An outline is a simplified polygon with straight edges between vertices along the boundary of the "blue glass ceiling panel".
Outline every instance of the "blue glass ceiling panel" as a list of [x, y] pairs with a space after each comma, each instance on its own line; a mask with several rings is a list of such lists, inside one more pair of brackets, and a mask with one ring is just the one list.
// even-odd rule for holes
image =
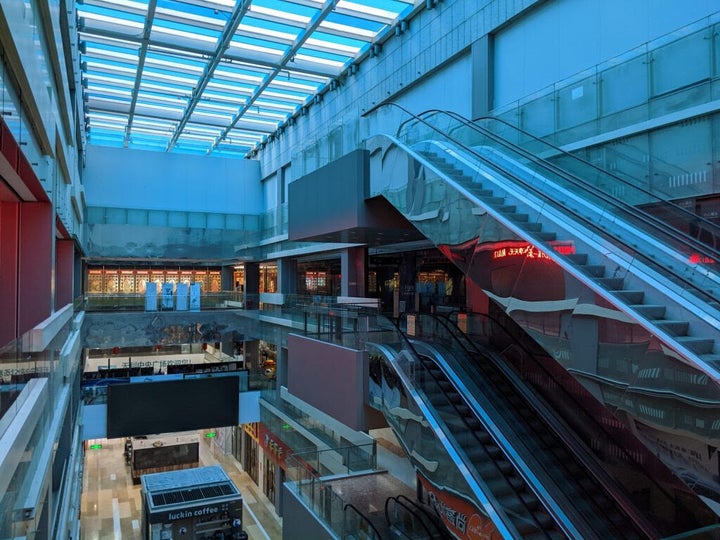
[[365, 51], [424, 0], [79, 0], [77, 6], [82, 54], [86, 127], [90, 144], [96, 144], [242, 157], [262, 143], [303, 106], [308, 104]]

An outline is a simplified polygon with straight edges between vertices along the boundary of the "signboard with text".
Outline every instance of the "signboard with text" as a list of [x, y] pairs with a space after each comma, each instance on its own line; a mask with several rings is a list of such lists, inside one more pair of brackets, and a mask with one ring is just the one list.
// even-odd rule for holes
[[459, 540], [499, 540], [503, 538], [489, 517], [483, 512], [471, 501], [466, 497], [447, 488], [435, 484], [418, 472], [418, 478], [428, 496], [429, 503], [435, 510], [450, 533]]

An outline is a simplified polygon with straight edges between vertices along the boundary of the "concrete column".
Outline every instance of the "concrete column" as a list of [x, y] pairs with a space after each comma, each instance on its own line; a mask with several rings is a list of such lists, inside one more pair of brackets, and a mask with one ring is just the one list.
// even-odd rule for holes
[[84, 269], [82, 257], [82, 253], [79, 249], [74, 251], [74, 259], [73, 266], [74, 264], [73, 283], [73, 292], [74, 296], [80, 296], [83, 292], [83, 281]]
[[294, 259], [278, 259], [278, 291], [283, 294], [290, 295], [296, 294], [297, 290], [297, 261]]
[[493, 37], [490, 35], [486, 35], [473, 43], [471, 47], [472, 91], [472, 97], [471, 110], [473, 119], [483, 116], [487, 116], [494, 106], [493, 83]]
[[414, 252], [402, 253], [399, 269], [399, 302], [400, 300], [399, 312], [411, 312], [416, 310], [415, 302], [416, 282], [416, 271], [417, 267], [416, 256]]
[[281, 386], [288, 387], [288, 353], [287, 348], [280, 347], [278, 351], [277, 357], [276, 372], [276, 379], [277, 383], [276, 387], [279, 392]]
[[355, 247], [344, 250], [341, 254], [341, 296], [360, 297], [365, 297], [367, 290], [367, 248], [363, 247]]
[[252, 263], [245, 263], [245, 305], [246, 309], [257, 309], [259, 298], [259, 284], [260, 278], [259, 263], [254, 262]]
[[233, 266], [225, 266], [221, 268], [221, 290], [226, 291], [232, 291], [235, 289], [234, 280], [234, 270]]
[[253, 340], [249, 341], [244, 341], [244, 355], [245, 363], [247, 368], [257, 369], [260, 365], [260, 361], [259, 340]]
[[74, 260], [75, 256], [74, 251], [74, 240], [56, 240], [55, 255], [55, 310], [60, 309], [69, 303], [73, 303], [74, 293]]

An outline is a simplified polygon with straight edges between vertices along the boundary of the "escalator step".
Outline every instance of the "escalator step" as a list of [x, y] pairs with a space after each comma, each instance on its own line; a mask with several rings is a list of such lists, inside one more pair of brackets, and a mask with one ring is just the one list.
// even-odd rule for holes
[[543, 532], [542, 528], [539, 528], [537, 524], [530, 520], [528, 520], [520, 523], [516, 523], [515, 525], [518, 532], [523, 539], [530, 539], [547, 540], [547, 535]]
[[487, 197], [485, 200], [486, 203], [494, 206], [498, 206], [503, 204], [505, 199], [502, 197], [490, 196], [492, 197]]
[[466, 417], [470, 416], [472, 414], [472, 410], [468, 406], [463, 403], [457, 403], [456, 406], [457, 411], [461, 416]]
[[587, 265], [588, 255], [585, 253], [573, 253], [566, 256], [570, 261], [579, 266]]
[[655, 321], [655, 325], [660, 328], [673, 335], [678, 336], [683, 336], [687, 335], [689, 327], [689, 321], [669, 320], [659, 320]]
[[582, 268], [586, 273], [594, 277], [600, 277], [604, 276], [605, 272], [605, 265], [583, 265]]
[[642, 315], [649, 319], [662, 319], [665, 315], [666, 307], [663, 305], [639, 304], [641, 305], [631, 305], [630, 307]]
[[617, 291], [612, 291], [616, 296], [622, 299], [626, 302], [633, 305], [642, 303], [645, 295], [644, 291], [640, 290], [615, 290]]
[[483, 448], [479, 446], [474, 446], [467, 449], [466, 454], [470, 461], [474, 463], [478, 461], [485, 456], [485, 452]]
[[507, 478], [499, 477], [486, 482], [486, 484], [492, 493], [497, 499], [512, 494], [516, 494], [526, 489], [526, 484], [518, 477], [513, 477]]
[[502, 451], [498, 446], [494, 445], [490, 445], [486, 447], [486, 451], [489, 457], [493, 459], [493, 460], [497, 460], [503, 457], [504, 457], [504, 453]]
[[714, 344], [714, 340], [700, 337], [681, 336], [676, 338], [678, 342], [679, 342], [697, 354], [701, 355], [704, 354], [709, 354], [713, 352]]
[[552, 241], [557, 239], [556, 233], [554, 232], [544, 232], [540, 231], [535, 233], [535, 236], [539, 238], [540, 240], [545, 241]]
[[595, 281], [609, 290], [621, 290], [623, 286], [624, 280], [623, 278], [609, 277], [603, 277], [595, 280]]
[[[490, 461], [474, 461], [472, 462], [478, 473], [482, 477], [488, 482], [497, 482], [496, 487], [500, 493], [504, 489], [500, 484], [509, 482], [513, 479], [518, 479], [524, 487], [524, 481], [518, 477], [514, 468], [510, 462], [506, 460]], [[516, 488], [517, 483], [511, 483], [509, 487], [511, 487], [513, 492], [519, 491]]]
[[517, 497], [510, 499], [503, 504], [504, 509], [509, 513], [522, 514], [526, 514], [529, 512], [533, 512], [538, 509], [539, 505], [537, 498], [527, 492]]

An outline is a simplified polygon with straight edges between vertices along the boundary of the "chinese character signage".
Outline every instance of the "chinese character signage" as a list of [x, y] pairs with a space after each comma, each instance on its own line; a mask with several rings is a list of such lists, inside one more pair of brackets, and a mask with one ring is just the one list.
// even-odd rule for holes
[[467, 498], [444, 487], [437, 486], [423, 475], [418, 473], [418, 478], [428, 495], [429, 503], [436, 511], [451, 534], [459, 540], [500, 540], [502, 537], [489, 517]]

